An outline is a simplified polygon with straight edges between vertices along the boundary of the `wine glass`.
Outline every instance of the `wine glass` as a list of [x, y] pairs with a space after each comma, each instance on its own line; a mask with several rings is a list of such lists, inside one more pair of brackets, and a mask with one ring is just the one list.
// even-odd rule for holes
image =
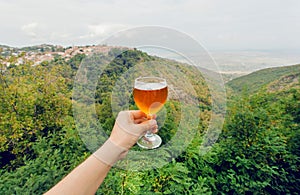
[[[134, 100], [137, 106], [140, 110], [146, 114], [148, 119], [152, 118], [153, 114], [157, 113], [163, 106], [167, 99], [168, 93], [168, 89], [166, 79], [161, 78], [157, 77], [140, 77], [135, 80], [133, 94]], [[159, 147], [163, 141], [159, 135], [151, 133], [152, 132], [148, 131], [144, 136], [140, 137], [137, 143], [141, 148], [148, 149], [153, 149]]]

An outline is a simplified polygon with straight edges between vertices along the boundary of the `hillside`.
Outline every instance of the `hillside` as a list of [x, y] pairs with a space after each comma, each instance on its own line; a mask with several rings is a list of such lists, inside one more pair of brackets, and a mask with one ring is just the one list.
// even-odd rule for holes
[[298, 88], [300, 87], [299, 83], [300, 79], [300, 73], [298, 72], [297, 72], [283, 76], [280, 78], [270, 83], [267, 87], [267, 91], [272, 92], [280, 91], [285, 90], [291, 88]]
[[[175, 158], [194, 140], [194, 145], [199, 146], [203, 133], [207, 127], [210, 117], [211, 99], [203, 77], [199, 76], [198, 71], [185, 64], [174, 61], [150, 56], [143, 52], [136, 50], [129, 50], [125, 52], [117, 48], [110, 48], [109, 52], [104, 52], [88, 57], [82, 58], [82, 54], [77, 54], [67, 61], [62, 58], [56, 58], [48, 63], [35, 66], [28, 64], [20, 64], [16, 66], [11, 66], [0, 74], [0, 96], [2, 100], [0, 106], [0, 127], [1, 131], [0, 138], [0, 159], [1, 175], [0, 194], [7, 193], [14, 194], [25, 190], [39, 194], [48, 189], [101, 144], [101, 133], [94, 121], [87, 117], [95, 108], [98, 119], [105, 133], [109, 134], [113, 126], [115, 117], [118, 111], [126, 109], [137, 109], [133, 101], [131, 93], [134, 79], [139, 76], [159, 76], [167, 79], [169, 90], [168, 101], [161, 113], [158, 113], [158, 121], [160, 129], [159, 135], [162, 137], [164, 149], [154, 151], [153, 155], [149, 154], [143, 159], [131, 163], [134, 169], [143, 169], [162, 162], [166, 163]], [[183, 182], [186, 178], [180, 178], [187, 167], [179, 170], [172, 170], [175, 184], [170, 183], [169, 187]], [[123, 184], [123, 176], [108, 177], [103, 186], [108, 185], [114, 180], [118, 181], [116, 187]], [[30, 175], [43, 171], [46, 162], [52, 164], [48, 173], [34, 177]], [[190, 185], [178, 187], [177, 192], [187, 190]], [[110, 187], [101, 189], [106, 194], [111, 194]], [[82, 75], [78, 72], [85, 67], [83, 74], [89, 69], [88, 75]], [[78, 125], [83, 126], [82, 130], [75, 129], [75, 119]], [[154, 173], [153, 178], [147, 180], [154, 183], [158, 175]], [[162, 187], [157, 186], [153, 190], [163, 191]], [[27, 188], [32, 183], [36, 183], [35, 188]], [[76, 87], [80, 87], [79, 91], [72, 96]], [[87, 82], [80, 82], [82, 78], [89, 78]], [[78, 78], [77, 86], [72, 82]], [[131, 157], [137, 158], [137, 155], [127, 154]], [[141, 150], [136, 146], [132, 151]], [[179, 137], [171, 141], [177, 133]], [[76, 109], [80, 110], [78, 114], [76, 119]], [[115, 169], [116, 174], [122, 173]], [[186, 158], [183, 153], [180, 158]], [[95, 91], [88, 89], [92, 86]], [[18, 189], [13, 187], [20, 184]], [[94, 73], [100, 73], [100, 77]], [[91, 81], [92, 77], [97, 79]], [[171, 174], [167, 171], [165, 175]], [[88, 64], [84, 67], [84, 63]]]
[[[244, 93], [247, 94], [252, 94], [256, 92], [257, 92], [263, 88], [268, 88], [268, 85], [278, 80], [285, 81], [284, 77], [288, 77], [287, 78], [291, 77], [295, 78], [292, 75], [296, 75], [300, 73], [300, 66], [299, 64], [297, 65], [287, 66], [283, 67], [269, 68], [257, 71], [247, 75], [239, 77], [228, 82], [227, 85], [233, 93], [240, 94]], [[281, 85], [283, 85], [283, 82], [280, 82]], [[294, 82], [298, 81], [295, 79]]]
[[[91, 56], [86, 55], [90, 48], [69, 48], [72, 54], [68, 60], [62, 55], [33, 67], [34, 61], [20, 61], [20, 65], [14, 65], [18, 59], [13, 56], [7, 58], [12, 65], [0, 64], [4, 71], [0, 71], [0, 151], [0, 194], [42, 194], [54, 185], [98, 148], [104, 139], [103, 134], [109, 134], [114, 124], [118, 110], [137, 109], [132, 96], [133, 79], [139, 76], [159, 76], [167, 79], [169, 90], [168, 101], [157, 117], [160, 135], [164, 141], [159, 149], [145, 151], [134, 145], [126, 158], [110, 171], [96, 194], [281, 194], [299, 194], [300, 190], [299, 172], [300, 168], [300, 114], [299, 65], [277, 69], [262, 70], [229, 83], [243, 90], [243, 85], [247, 83], [253, 94], [240, 97], [231, 97], [227, 102], [227, 112], [222, 132], [216, 129], [207, 133], [211, 121], [213, 108], [212, 97], [207, 86], [208, 81], [203, 78], [195, 68], [175, 61], [151, 56], [144, 52], [133, 49], [124, 52], [119, 48], [98, 47], [103, 51]], [[217, 76], [212, 72], [204, 72], [211, 77]]]

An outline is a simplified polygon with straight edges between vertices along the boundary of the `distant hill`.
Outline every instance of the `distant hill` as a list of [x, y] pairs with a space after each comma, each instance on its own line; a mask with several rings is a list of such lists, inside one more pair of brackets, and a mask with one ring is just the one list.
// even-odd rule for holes
[[0, 48], [10, 48], [12, 47], [5, 45], [1, 45], [0, 43]]
[[263, 88], [269, 91], [279, 90], [285, 87], [299, 85], [300, 64], [297, 65], [287, 66], [283, 67], [269, 68], [257, 71], [252, 73], [232, 80], [227, 83], [227, 87], [234, 93], [239, 94], [243, 93], [250, 94], [257, 92]]
[[62, 46], [56, 45], [45, 44], [41, 44], [41, 45], [28, 46], [19, 48], [15, 47], [11, 47], [6, 45], [0, 45], [1, 50], [4, 51], [9, 51], [9, 55], [10, 54], [14, 52], [51, 52], [60, 51], [64, 51], [64, 48]]
[[60, 51], [64, 51], [63, 47], [61, 46], [46, 44], [40, 44], [42, 45], [38, 45], [25, 47], [20, 48], [21, 51], [30, 52], [28, 51], [35, 52], [51, 52]]

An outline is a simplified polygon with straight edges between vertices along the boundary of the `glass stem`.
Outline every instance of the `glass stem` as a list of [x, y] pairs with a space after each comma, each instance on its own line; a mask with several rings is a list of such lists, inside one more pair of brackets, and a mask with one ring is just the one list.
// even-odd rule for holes
[[[154, 137], [152, 132], [151, 131], [147, 131], [145, 135], [143, 136], [147, 139], [145, 140], [151, 141], [155, 141], [155, 137]], [[151, 120], [153, 118], [153, 114], [148, 114], [147, 117], [148, 120]]]
[[150, 131], [147, 131], [145, 135], [146, 138], [148, 139], [154, 136], [153, 135]]
[[147, 132], [144, 136], [146, 140], [150, 142], [154, 142], [156, 139], [154, 135], [152, 135], [154, 134], [150, 132], [152, 131], [147, 131]]

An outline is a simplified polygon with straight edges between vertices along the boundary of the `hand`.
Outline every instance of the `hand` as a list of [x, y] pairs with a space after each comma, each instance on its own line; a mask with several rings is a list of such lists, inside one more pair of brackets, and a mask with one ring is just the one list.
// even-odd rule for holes
[[113, 129], [109, 139], [117, 145], [124, 148], [129, 149], [136, 143], [140, 136], [145, 135], [146, 131], [150, 131], [153, 133], [157, 133], [158, 129], [157, 122], [155, 119], [156, 117], [157, 116], [153, 115], [151, 120], [147, 119], [147, 115], [141, 111], [137, 110], [133, 110], [129, 111], [121, 111], [118, 115]]
[[100, 160], [106, 164], [112, 166], [119, 160], [125, 157], [131, 147], [136, 143], [140, 136], [144, 135], [148, 131], [155, 133], [159, 130], [156, 129], [158, 128], [156, 120], [155, 121], [156, 116], [152, 116], [152, 119], [147, 119], [147, 115], [140, 111], [121, 111], [118, 115], [113, 129], [111, 134], [108, 140], [95, 152], [93, 154], [96, 158]]

